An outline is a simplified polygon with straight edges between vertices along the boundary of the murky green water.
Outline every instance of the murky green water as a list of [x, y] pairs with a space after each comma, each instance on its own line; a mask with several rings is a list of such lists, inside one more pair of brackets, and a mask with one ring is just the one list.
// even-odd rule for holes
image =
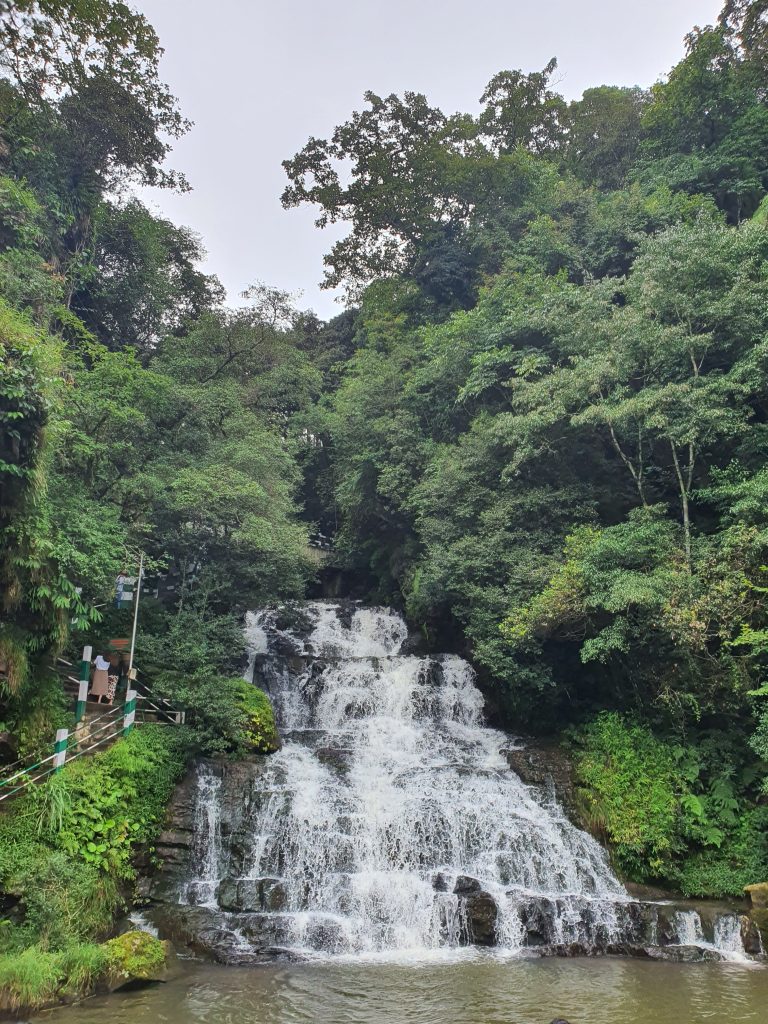
[[301, 965], [234, 968], [188, 964], [178, 979], [151, 989], [99, 998], [45, 1015], [50, 1024], [271, 1024], [310, 1022], [314, 1024], [546, 1024], [561, 1015], [573, 1024], [686, 1024], [768, 1021], [768, 967], [740, 964], [672, 964], [613, 958], [565, 960], [556, 959], [499, 961], [489, 957], [419, 964], [327, 962]]

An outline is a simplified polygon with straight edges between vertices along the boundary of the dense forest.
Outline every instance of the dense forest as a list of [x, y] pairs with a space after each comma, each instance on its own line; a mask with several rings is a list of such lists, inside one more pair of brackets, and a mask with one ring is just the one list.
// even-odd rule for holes
[[[135, 186], [190, 187], [168, 164], [172, 141], [190, 128], [159, 76], [160, 42], [145, 18], [116, 0], [0, 0], [0, 588], [0, 719], [28, 754], [42, 747], [70, 714], [50, 662], [120, 631], [126, 614], [112, 608], [115, 577], [146, 553], [152, 574], [179, 580], [171, 600], [146, 600], [138, 658], [159, 691], [193, 709], [190, 750], [237, 751], [243, 723], [237, 685], [243, 610], [303, 596], [335, 573], [350, 596], [400, 606], [427, 643], [471, 657], [496, 720], [511, 731], [562, 735], [575, 756], [584, 815], [629, 879], [664, 882], [691, 895], [732, 895], [768, 875], [768, 576], [768, 2], [728, 0], [716, 25], [691, 30], [680, 63], [650, 89], [599, 85], [569, 103], [554, 90], [555, 59], [539, 72], [501, 71], [484, 87], [479, 115], [444, 114], [420, 94], [374, 95], [326, 140], [314, 138], [286, 162], [285, 208], [311, 204], [319, 227], [338, 222], [348, 230], [326, 257], [326, 285], [345, 288], [347, 308], [327, 324], [295, 308], [291, 295], [257, 282], [243, 307], [227, 309], [220, 283], [200, 271], [201, 240], [151, 211], [135, 197]], [[323, 566], [309, 536], [333, 538]]]

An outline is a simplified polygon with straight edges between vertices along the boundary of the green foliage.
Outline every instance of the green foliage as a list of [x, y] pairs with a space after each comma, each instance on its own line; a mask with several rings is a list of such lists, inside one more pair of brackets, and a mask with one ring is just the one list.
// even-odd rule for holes
[[0, 957], [0, 1005], [6, 1012], [28, 1007], [36, 1008], [54, 1001], [64, 977], [61, 954], [53, 954], [31, 946], [18, 955]]
[[105, 943], [100, 949], [106, 954], [110, 974], [118, 979], [154, 979], [165, 969], [167, 956], [165, 944], [155, 937], [144, 931], [129, 931]]
[[85, 942], [71, 943], [61, 950], [51, 950], [39, 945], [30, 946], [19, 953], [0, 955], [0, 1010], [13, 1013], [22, 1010], [34, 1010], [63, 1001], [89, 994], [98, 982], [106, 980], [115, 985], [130, 980], [153, 980], [161, 975], [166, 965], [167, 954], [164, 943], [147, 933], [131, 931], [99, 945]]
[[743, 897], [744, 887], [768, 875], [768, 816], [764, 806], [742, 812], [717, 849], [700, 850], [685, 858], [674, 876], [674, 881], [686, 897], [721, 898], [725, 896], [739, 899]]
[[74, 939], [85, 940], [101, 936], [110, 928], [114, 912], [121, 903], [120, 884], [133, 876], [132, 858], [138, 846], [150, 844], [159, 831], [170, 794], [186, 762], [184, 737], [169, 728], [146, 725], [90, 759], [76, 760], [50, 781], [36, 787], [17, 800], [0, 821], [0, 889], [19, 898], [23, 909], [22, 930], [28, 941], [41, 941], [53, 949], [62, 949]]
[[220, 676], [213, 670], [198, 669], [187, 674], [163, 673], [157, 677], [157, 690], [175, 705], [186, 708], [187, 740], [190, 750], [208, 756], [245, 755], [252, 752], [270, 753], [279, 745], [271, 705], [267, 696], [238, 677], [233, 679]]
[[670, 749], [656, 739], [643, 726], [628, 724], [615, 712], [604, 712], [579, 734], [580, 747], [576, 767], [585, 816], [591, 827], [609, 841], [619, 866], [633, 877], [663, 876], [676, 846], [679, 803], [675, 787], [677, 775], [675, 760]]
[[591, 828], [607, 841], [620, 869], [633, 881], [661, 880], [691, 897], [741, 897], [744, 886], [765, 875], [768, 868], [768, 820], [765, 807], [756, 804], [755, 783], [759, 775], [738, 738], [704, 732], [685, 745], [668, 738], [656, 737], [647, 726], [605, 711], [572, 735], [576, 748], [576, 771], [584, 816]]
[[226, 680], [227, 685], [237, 692], [237, 702], [246, 719], [242, 742], [253, 752], [264, 754], [273, 752], [279, 748], [279, 740], [272, 705], [266, 693], [241, 679]]
[[98, 982], [105, 980], [116, 982], [157, 977], [165, 966], [166, 956], [164, 944], [147, 933], [131, 932], [100, 945], [89, 943], [74, 943], [59, 951], [51, 951], [38, 946], [30, 946], [19, 954], [0, 956], [0, 1009], [5, 1011], [34, 1010], [44, 1006], [90, 994]]

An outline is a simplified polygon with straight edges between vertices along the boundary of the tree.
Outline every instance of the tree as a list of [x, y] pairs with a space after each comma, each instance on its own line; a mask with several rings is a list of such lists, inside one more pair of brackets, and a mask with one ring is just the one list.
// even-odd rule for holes
[[45, 111], [51, 101], [68, 100], [71, 113], [92, 118], [86, 129], [95, 129], [96, 140], [105, 134], [104, 125], [113, 133], [120, 130], [126, 138], [143, 131], [149, 146], [140, 157], [137, 152], [127, 169], [135, 170], [142, 180], [162, 186], [179, 184], [180, 178], [160, 172], [157, 167], [171, 147], [160, 138], [178, 138], [188, 128], [166, 86], [159, 81], [158, 68], [162, 51], [156, 33], [144, 16], [135, 12], [125, 3], [107, 0], [0, 0], [0, 66], [26, 103]]
[[635, 162], [643, 134], [641, 119], [649, 95], [642, 89], [602, 86], [585, 91], [581, 99], [570, 104], [567, 117], [568, 131], [565, 149], [565, 163], [581, 180], [605, 189], [615, 189], [621, 186]]
[[438, 301], [438, 307], [462, 305], [472, 302], [481, 261], [496, 250], [495, 232], [507, 238], [520, 222], [519, 212], [548, 178], [546, 169], [536, 165], [529, 153], [521, 150], [507, 151], [500, 138], [500, 156], [482, 140], [480, 125], [468, 115], [446, 116], [422, 95], [410, 92], [382, 98], [370, 92], [364, 94], [370, 109], [354, 113], [349, 121], [337, 127], [330, 140], [311, 139], [295, 157], [282, 163], [291, 182], [281, 196], [284, 207], [291, 208], [306, 202], [319, 206], [318, 227], [345, 220], [352, 226], [347, 236], [335, 244], [324, 260], [326, 267], [325, 288], [347, 283], [350, 295], [359, 299], [363, 286], [374, 278], [409, 273]]
[[485, 106], [479, 117], [480, 132], [491, 139], [494, 149], [500, 153], [510, 153], [519, 146], [539, 154], [555, 153], [562, 147], [566, 134], [567, 105], [561, 96], [548, 88], [551, 78], [557, 67], [557, 60], [552, 58], [541, 72], [526, 74], [519, 70], [499, 72], [490, 80], [480, 100]]
[[123, 206], [102, 202], [94, 219], [91, 259], [71, 299], [71, 308], [106, 346], [132, 347], [143, 353], [151, 351], [168, 335], [179, 334], [187, 323], [194, 320], [221, 301], [224, 292], [217, 280], [201, 273], [197, 266], [204, 255], [200, 241], [189, 229], [177, 227], [167, 220], [154, 216], [138, 200], [131, 200]]

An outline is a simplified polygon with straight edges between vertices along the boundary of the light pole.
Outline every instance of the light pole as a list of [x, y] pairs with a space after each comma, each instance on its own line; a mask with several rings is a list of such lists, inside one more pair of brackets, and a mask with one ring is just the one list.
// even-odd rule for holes
[[133, 664], [135, 644], [137, 629], [138, 614], [142, 580], [143, 566], [143, 550], [140, 556], [140, 562], [137, 582], [132, 631], [128, 671], [129, 681], [131, 678], [131, 672], [133, 668]]

